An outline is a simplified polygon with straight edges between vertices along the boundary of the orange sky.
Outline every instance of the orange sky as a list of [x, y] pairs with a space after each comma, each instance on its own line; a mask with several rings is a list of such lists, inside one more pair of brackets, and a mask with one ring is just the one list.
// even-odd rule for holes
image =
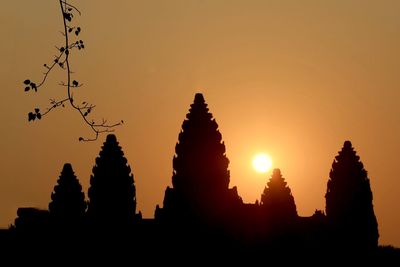
[[[95, 103], [99, 108], [93, 112], [95, 117], [127, 122], [116, 133], [134, 173], [139, 208], [145, 217], [153, 217], [155, 204], [162, 204], [165, 187], [171, 184], [172, 159], [180, 127], [196, 92], [202, 92], [220, 127], [230, 160], [231, 186], [237, 185], [239, 193], [247, 203], [259, 199], [270, 174], [257, 174], [251, 167], [252, 156], [260, 151], [269, 153], [291, 188], [300, 215], [309, 216], [317, 209], [324, 209], [326, 185], [332, 161], [346, 139], [351, 140], [369, 174], [380, 233], [380, 243], [400, 246], [400, 216], [398, 209], [400, 198], [400, 181], [397, 173], [400, 147], [400, 74], [400, 1], [288, 1], [222, 0], [120, 1], [116, 4], [109, 1], [76, 1], [84, 15], [79, 19], [82, 29], [81, 38], [86, 42], [86, 51], [72, 55], [72, 66], [76, 79], [85, 84], [76, 94], [81, 100]], [[86, 192], [91, 171], [105, 136], [95, 143], [78, 143], [78, 137], [90, 133], [73, 111], [66, 109], [54, 112], [38, 123], [27, 123], [27, 113], [37, 106], [43, 109], [50, 97], [63, 98], [64, 89], [56, 85], [63, 79], [62, 72], [56, 72], [38, 94], [24, 93], [22, 81], [28, 78], [38, 81], [44, 63], [48, 63], [56, 52], [54, 46], [62, 41], [59, 31], [62, 25], [57, 0], [36, 1], [6, 1], [0, 10], [0, 58], [1, 98], [0, 213], [0, 226], [6, 227], [14, 221], [17, 207], [26, 206], [47, 207], [52, 189], [65, 162], [71, 163]]]

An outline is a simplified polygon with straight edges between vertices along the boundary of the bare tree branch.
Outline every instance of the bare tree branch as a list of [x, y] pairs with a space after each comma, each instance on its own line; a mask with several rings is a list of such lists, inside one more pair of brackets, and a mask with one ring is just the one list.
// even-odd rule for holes
[[122, 120], [116, 123], [110, 124], [103, 118], [101, 122], [97, 122], [88, 119], [88, 115], [92, 112], [95, 106], [84, 101], [82, 104], [76, 104], [73, 97], [72, 89], [75, 89], [84, 85], [75, 80], [72, 80], [72, 74], [70, 60], [71, 51], [74, 49], [80, 50], [85, 48], [84, 42], [81, 40], [77, 40], [71, 43], [71, 38], [73, 35], [77, 37], [81, 32], [81, 27], [69, 25], [73, 19], [75, 12], [81, 15], [81, 13], [77, 7], [69, 3], [68, 0], [59, 0], [60, 8], [63, 20], [63, 30], [61, 33], [64, 39], [64, 45], [55, 48], [58, 50], [59, 54], [54, 56], [54, 59], [50, 65], [44, 64], [46, 70], [43, 74], [42, 80], [37, 84], [28, 79], [24, 81], [26, 92], [32, 90], [36, 92], [38, 88], [42, 87], [45, 83], [50, 73], [54, 70], [55, 66], [59, 66], [62, 70], [66, 72], [66, 82], [60, 82], [59, 86], [66, 87], [67, 93], [66, 91], [67, 97], [60, 100], [50, 99], [50, 105], [43, 114], [39, 108], [35, 108], [33, 112], [29, 112], [28, 117], [29, 122], [41, 118], [60, 106], [64, 107], [67, 102], [70, 106], [79, 113], [84, 123], [91, 129], [94, 134], [94, 137], [90, 138], [79, 137], [79, 141], [95, 141], [101, 133], [113, 132], [114, 128], [123, 124]]

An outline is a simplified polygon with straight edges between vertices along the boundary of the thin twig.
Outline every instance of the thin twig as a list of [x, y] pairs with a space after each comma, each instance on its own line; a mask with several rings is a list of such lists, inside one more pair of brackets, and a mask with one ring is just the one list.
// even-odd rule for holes
[[69, 100], [68, 98], [58, 101], [52, 100], [49, 102], [53, 105], [49, 108], [47, 108], [46, 112], [42, 113], [42, 117], [49, 113], [51, 110], [63, 105], [64, 103], [65, 102]]
[[62, 1], [62, 3], [78, 12], [79, 15], [81, 15], [81, 13], [78, 8], [77, 8], [71, 4], [66, 2], [67, 1]]

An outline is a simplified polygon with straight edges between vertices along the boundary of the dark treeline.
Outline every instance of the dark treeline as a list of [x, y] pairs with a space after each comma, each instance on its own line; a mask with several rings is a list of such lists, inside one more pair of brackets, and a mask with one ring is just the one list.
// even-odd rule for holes
[[91, 174], [87, 200], [70, 163], [65, 164], [54, 188], [48, 210], [41, 210], [33, 208], [19, 208], [14, 224], [9, 229], [2, 232], [2, 244], [12, 251], [19, 251], [23, 254], [34, 251], [66, 259], [77, 256], [100, 260], [106, 257], [125, 259], [153, 255], [146, 259], [150, 262], [164, 259], [173, 262], [186, 256], [199, 260], [215, 258], [233, 261], [246, 258], [255, 262], [264, 259], [278, 259], [282, 262], [303, 259], [329, 258], [330, 262], [351, 256], [355, 260], [398, 259], [399, 252], [394, 248], [378, 246], [379, 234], [377, 220], [374, 213], [372, 193], [368, 176], [350, 141], [346, 141], [333, 161], [327, 184], [325, 211], [316, 210], [310, 217], [298, 216], [294, 198], [281, 170], [275, 168], [261, 195], [261, 200], [253, 204], [243, 203], [236, 187], [230, 187], [229, 161], [225, 154], [225, 147], [216, 122], [209, 111], [202, 94], [197, 94], [183, 124], [175, 149], [173, 164], [172, 187], [166, 188], [162, 207], [156, 206], [154, 219], [143, 219], [140, 212], [136, 212], [136, 191], [133, 174], [115, 135], [108, 135], [97, 158]]

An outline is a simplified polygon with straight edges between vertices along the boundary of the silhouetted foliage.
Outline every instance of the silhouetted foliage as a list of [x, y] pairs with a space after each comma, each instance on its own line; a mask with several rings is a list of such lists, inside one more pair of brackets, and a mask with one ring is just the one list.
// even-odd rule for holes
[[88, 191], [89, 203], [87, 212], [89, 219], [92, 224], [104, 226], [127, 226], [133, 223], [135, 217], [136, 203], [136, 194], [133, 175], [122, 150], [118, 143], [115, 135], [109, 134], [106, 139], [98, 157], [96, 159], [96, 163], [93, 169], [93, 173], [90, 179], [90, 187]]
[[159, 207], [156, 211], [156, 217], [175, 217], [195, 218], [198, 220], [212, 220], [222, 215], [228, 206], [234, 201], [241, 202], [241, 199], [234, 192], [229, 190], [229, 174], [228, 167], [229, 161], [225, 154], [225, 145], [221, 140], [222, 136], [218, 130], [218, 126], [215, 120], [209, 112], [202, 94], [197, 93], [190, 110], [183, 123], [178, 142], [175, 148], [176, 153], [173, 159], [173, 175], [172, 180], [173, 188], [168, 187], [165, 193], [164, 206], [162, 211]]
[[280, 223], [284, 223], [288, 221], [292, 221], [298, 217], [295, 202], [290, 189], [281, 174], [280, 169], [274, 169], [271, 177], [265, 188], [261, 197], [261, 207], [263, 210], [269, 221], [276, 221]]
[[73, 171], [71, 164], [67, 163], [64, 166], [53, 192], [52, 191], [51, 198], [52, 200], [49, 205], [49, 211], [52, 219], [55, 224], [70, 227], [74, 227], [82, 224], [87, 206], [84, 193], [82, 191], [82, 187], [79, 182]]
[[372, 200], [373, 199], [369, 179], [361, 161], [354, 150], [350, 141], [345, 141], [342, 149], [335, 158], [330, 173], [330, 178], [327, 185], [326, 202], [326, 213], [327, 219], [332, 231], [332, 235], [342, 246], [374, 248], [378, 246], [378, 239], [379, 235], [377, 221], [374, 212]]
[[59, 107], [65, 107], [65, 104], [68, 104], [79, 113], [84, 123], [94, 132], [95, 136], [92, 138], [87, 138], [79, 137], [79, 141], [92, 141], [97, 140], [99, 133], [112, 132], [114, 127], [124, 124], [122, 120], [117, 123], [110, 124], [104, 119], [100, 122], [96, 122], [93, 120], [88, 118], [88, 116], [95, 107], [95, 105], [85, 102], [79, 103], [73, 98], [75, 88], [81, 87], [83, 84], [76, 80], [72, 80], [72, 76], [76, 73], [71, 70], [70, 57], [73, 51], [85, 49], [84, 41], [78, 38], [82, 30], [81, 27], [73, 23], [75, 17], [82, 14], [77, 7], [73, 5], [67, 0], [59, 0], [60, 9], [63, 21], [63, 28], [61, 32], [63, 39], [63, 44], [59, 46], [56, 46], [57, 53], [49, 64], [44, 64], [44, 73], [40, 82], [36, 83], [28, 79], [23, 81], [25, 93], [31, 91], [37, 92], [39, 88], [45, 84], [48, 76], [53, 70], [58, 68], [65, 73], [66, 79], [59, 84], [66, 88], [67, 97], [58, 100], [54, 99], [50, 99], [50, 105], [43, 111], [36, 107], [33, 112], [28, 112], [28, 121], [40, 120], [44, 116], [45, 116], [51, 111]]

